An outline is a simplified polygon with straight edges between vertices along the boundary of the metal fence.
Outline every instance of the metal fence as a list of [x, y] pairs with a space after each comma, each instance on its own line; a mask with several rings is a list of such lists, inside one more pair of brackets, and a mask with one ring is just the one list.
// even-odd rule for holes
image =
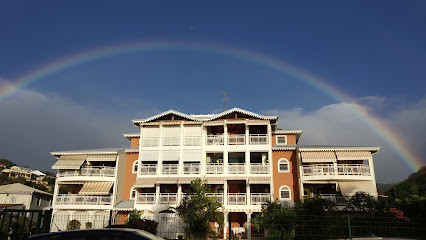
[[19, 240], [26, 239], [30, 235], [36, 234], [45, 233], [49, 232], [52, 212], [51, 210], [24, 210], [8, 209], [0, 210], [0, 240]]

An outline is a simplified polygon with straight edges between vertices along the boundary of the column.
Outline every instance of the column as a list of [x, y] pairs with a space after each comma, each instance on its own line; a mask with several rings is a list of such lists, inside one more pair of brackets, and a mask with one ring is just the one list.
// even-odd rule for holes
[[247, 150], [245, 152], [245, 174], [249, 174], [250, 172], [250, 152], [251, 151]]
[[249, 240], [251, 240], [251, 212], [246, 212], [247, 218], [247, 222], [246, 226], [247, 238]]
[[181, 184], [178, 184], [177, 197], [177, 205], [179, 205], [183, 198], [182, 193], [182, 188]]
[[226, 204], [227, 206], [228, 200], [228, 187], [227, 180], [225, 180], [224, 183], [224, 202], [223, 204], [225, 209]]
[[227, 233], [229, 228], [228, 215], [230, 213], [224, 212], [224, 219], [223, 234], [223, 239], [226, 239], [224, 240], [228, 239]]
[[159, 202], [160, 198], [160, 185], [156, 185], [156, 199], [155, 203], [158, 204], [159, 204], [160, 200]]
[[250, 143], [249, 139], [250, 141], [249, 130], [249, 125], [246, 124], [245, 127], [245, 144], [247, 145], [251, 144]]
[[250, 193], [251, 195], [250, 189], [250, 185], [248, 181], [246, 179], [246, 203], [247, 205], [251, 205], [251, 198]]
[[228, 172], [229, 169], [228, 160], [229, 155], [228, 157], [228, 151], [226, 150], [224, 150], [223, 155], [223, 159], [224, 173], [225, 175], [228, 174], [229, 170]]
[[224, 145], [227, 146], [228, 144], [228, 132], [226, 120], [224, 120]]

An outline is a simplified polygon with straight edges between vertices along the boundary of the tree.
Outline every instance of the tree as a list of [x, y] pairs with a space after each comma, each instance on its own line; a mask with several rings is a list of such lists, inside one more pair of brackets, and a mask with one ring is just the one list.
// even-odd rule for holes
[[292, 239], [295, 237], [296, 215], [292, 208], [278, 201], [274, 201], [262, 206], [262, 210], [261, 214], [254, 219], [254, 223], [256, 227], [265, 229], [267, 234], [267, 238], [273, 240]]
[[336, 204], [330, 200], [322, 198], [318, 195], [312, 198], [307, 198], [302, 201], [300, 201], [296, 202], [295, 206], [295, 210], [297, 214], [306, 215], [306, 214], [313, 215], [320, 215], [334, 213], [336, 210]]
[[180, 217], [185, 224], [186, 239], [206, 239], [210, 235], [214, 234], [213, 237], [217, 236], [210, 227], [210, 221], [217, 222], [222, 228], [224, 219], [222, 213], [217, 210], [222, 207], [221, 203], [214, 197], [206, 196], [211, 191], [206, 181], [202, 181], [201, 179], [196, 179], [191, 181], [190, 188], [179, 206], [175, 208]]
[[358, 192], [348, 200], [346, 204], [345, 210], [352, 211], [354, 211], [366, 213], [373, 213], [383, 209], [379, 209], [379, 204], [377, 200], [373, 197], [363, 192]]

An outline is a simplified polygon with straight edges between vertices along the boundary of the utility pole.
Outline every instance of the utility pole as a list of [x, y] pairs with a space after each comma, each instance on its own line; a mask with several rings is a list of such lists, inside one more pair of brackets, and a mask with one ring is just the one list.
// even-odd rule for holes
[[225, 109], [226, 112], [228, 109], [228, 104], [227, 104], [229, 100], [228, 97], [230, 95], [230, 91], [229, 90], [227, 91], [221, 92], [219, 93], [224, 94]]

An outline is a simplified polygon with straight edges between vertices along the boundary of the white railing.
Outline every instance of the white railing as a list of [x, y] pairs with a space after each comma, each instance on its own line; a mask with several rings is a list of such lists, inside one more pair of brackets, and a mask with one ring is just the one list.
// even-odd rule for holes
[[173, 175], [178, 174], [178, 169], [179, 165], [177, 164], [163, 164], [162, 167], [162, 174], [167, 175]]
[[206, 138], [206, 145], [224, 145], [224, 136], [222, 135], [207, 135]]
[[185, 136], [184, 139], [184, 146], [201, 146], [201, 136]]
[[246, 205], [246, 194], [244, 193], [229, 193], [228, 196], [228, 205]]
[[76, 170], [59, 170], [58, 173], [58, 177], [65, 177], [80, 176], [84, 176], [105, 177], [114, 177], [115, 175], [115, 167], [83, 167], [83, 168]]
[[250, 173], [253, 174], [269, 174], [269, 169], [270, 169], [268, 164], [258, 163], [251, 163], [250, 166]]
[[177, 203], [177, 193], [160, 193], [159, 202], [159, 204], [163, 204], [174, 205]]
[[110, 195], [101, 196], [85, 195], [71, 194], [73, 195], [67, 194], [61, 194], [56, 196], [55, 204], [58, 205], [111, 205], [112, 203], [112, 196]]
[[339, 205], [345, 204], [346, 200], [347, 199], [343, 196], [335, 194], [320, 194], [320, 197], [324, 199], [327, 199]]
[[228, 169], [229, 174], [245, 174], [246, 172], [246, 165], [243, 163], [230, 163]]
[[199, 174], [200, 172], [200, 164], [198, 163], [194, 163], [192, 164], [184, 164], [183, 167], [183, 173], [186, 174]]
[[159, 137], [144, 137], [146, 138], [142, 138], [142, 146], [145, 147], [154, 147], [159, 146]]
[[222, 193], [209, 193], [205, 195], [209, 196], [214, 197], [222, 204], [224, 204], [224, 194]]
[[140, 175], [156, 175], [157, 173], [157, 165], [155, 164], [144, 164], [139, 166]]
[[369, 176], [371, 176], [370, 168], [368, 165], [356, 164], [337, 164], [336, 166], [332, 164], [314, 164], [316, 165], [303, 166], [303, 176], [318, 176], [337, 175], [341, 176], [346, 175]]
[[224, 172], [224, 165], [221, 163], [207, 163], [206, 168], [206, 173], [209, 174], [223, 174]]
[[228, 145], [245, 145], [245, 134], [238, 134], [236, 135], [228, 135]]
[[139, 204], [155, 204], [155, 200], [156, 194], [154, 193], [138, 193], [136, 199], [136, 203]]
[[180, 144], [180, 137], [163, 137], [163, 146], [179, 146]]
[[267, 193], [254, 193], [250, 194], [250, 202], [252, 205], [256, 205], [265, 204], [269, 201], [271, 200], [271, 194]]
[[268, 140], [268, 135], [266, 134], [250, 134], [249, 137], [250, 145], [267, 145], [269, 141]]

